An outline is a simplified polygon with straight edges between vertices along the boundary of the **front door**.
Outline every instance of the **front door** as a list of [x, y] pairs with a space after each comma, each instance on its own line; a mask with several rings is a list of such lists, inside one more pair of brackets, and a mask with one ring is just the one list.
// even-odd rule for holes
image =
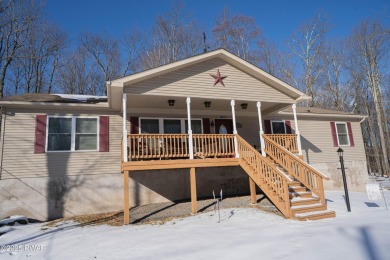
[[232, 119], [215, 119], [215, 134], [233, 134], [233, 123]]

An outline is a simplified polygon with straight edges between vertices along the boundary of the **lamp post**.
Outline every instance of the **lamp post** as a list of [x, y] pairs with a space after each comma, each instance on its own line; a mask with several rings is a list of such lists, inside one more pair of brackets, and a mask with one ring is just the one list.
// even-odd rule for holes
[[337, 151], [337, 152], [339, 156], [341, 167], [342, 174], [344, 187], [346, 201], [347, 207], [348, 212], [351, 212], [349, 197], [348, 192], [346, 177], [344, 164], [343, 155], [343, 150], [339, 147]]

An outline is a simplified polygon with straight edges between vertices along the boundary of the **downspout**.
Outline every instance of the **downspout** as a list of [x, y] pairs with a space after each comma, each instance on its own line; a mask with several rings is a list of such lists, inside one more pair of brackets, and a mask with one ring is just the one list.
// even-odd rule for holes
[[6, 107], [1, 107], [1, 122], [0, 145], [0, 180], [2, 176], [3, 166], [3, 147], [4, 139], [5, 129], [6, 111]]

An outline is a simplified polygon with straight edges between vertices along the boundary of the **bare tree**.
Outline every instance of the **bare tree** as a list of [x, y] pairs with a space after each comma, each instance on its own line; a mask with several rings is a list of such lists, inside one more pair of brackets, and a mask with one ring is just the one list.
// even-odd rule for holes
[[105, 85], [105, 81], [113, 80], [121, 75], [120, 70], [121, 70], [120, 57], [121, 53], [120, 52], [119, 42], [108, 35], [87, 33], [80, 36], [82, 49], [83, 47], [94, 65], [99, 68], [103, 76], [104, 80], [100, 83], [103, 89]]
[[0, 93], [0, 97], [3, 97], [6, 76], [10, 66], [16, 56], [18, 51], [25, 43], [29, 36], [29, 32], [33, 27], [39, 15], [40, 7], [36, 2], [25, 0], [17, 0], [13, 1], [9, 1], [0, 17]]
[[314, 106], [317, 97], [316, 97], [318, 85], [323, 70], [321, 64], [321, 53], [323, 49], [325, 35], [328, 31], [328, 25], [326, 19], [323, 15], [316, 15], [315, 17], [301, 25], [299, 29], [293, 34], [292, 39], [288, 41], [287, 45], [293, 56], [297, 61], [297, 66], [299, 66], [302, 73], [303, 74], [294, 76], [296, 81], [299, 81], [300, 76], [303, 80], [302, 84], [303, 86], [303, 91], [313, 98], [309, 103], [310, 106]]
[[355, 28], [350, 38], [349, 46], [350, 46], [350, 59], [355, 61], [351, 69], [353, 73], [363, 75], [364, 82], [368, 87], [374, 108], [374, 113], [372, 113], [376, 121], [371, 130], [372, 131], [371, 135], [375, 137], [376, 131], [381, 153], [381, 161], [383, 173], [390, 176], [390, 167], [388, 158], [389, 144], [389, 134], [388, 117], [386, 114], [384, 105], [382, 85], [383, 77], [383, 70], [390, 53], [390, 31], [388, 28], [384, 28], [381, 24], [375, 21], [374, 22], [364, 21], [356, 28]]
[[55, 79], [55, 74], [57, 71], [59, 63], [58, 64], [59, 57], [64, 49], [65, 48], [66, 36], [57, 26], [55, 26], [46, 20], [40, 20], [35, 27], [31, 29], [25, 44], [20, 48], [14, 62], [11, 66], [13, 73], [8, 78], [14, 78], [16, 82], [19, 80], [18, 89], [23, 86], [24, 92], [29, 93], [33, 92], [37, 93], [46, 92], [50, 93], [52, 89]]
[[120, 41], [122, 49], [123, 49], [122, 52], [125, 58], [124, 64], [123, 71], [122, 75], [125, 76], [129, 74], [129, 73], [133, 73], [139, 70], [140, 66], [139, 60], [141, 55], [142, 48], [143, 42], [143, 36], [141, 32], [137, 30], [133, 30], [131, 33], [127, 33], [123, 34], [121, 41]]
[[344, 43], [337, 41], [334, 40], [327, 42], [324, 46], [322, 54], [322, 63], [323, 71], [322, 75], [323, 79], [323, 86], [319, 89], [317, 104], [324, 108], [333, 109], [339, 111], [349, 110], [354, 109], [349, 107], [346, 103], [350, 102], [351, 106], [353, 106], [354, 100], [348, 100], [352, 93], [349, 93], [345, 74], [346, 69], [345, 68], [346, 59]]
[[203, 37], [202, 32], [195, 21], [190, 19], [190, 15], [184, 12], [184, 6], [181, 2], [175, 1], [170, 11], [162, 16], [158, 16], [152, 32], [152, 36], [148, 43], [141, 58], [143, 69], [151, 68], [177, 61], [199, 53], [203, 50]]
[[100, 95], [104, 93], [104, 88], [100, 87], [102, 86], [101, 82], [104, 81], [103, 76], [97, 67], [90, 63], [88, 63], [88, 56], [87, 51], [83, 48], [79, 48], [74, 51], [68, 54], [62, 59], [60, 63], [61, 65], [59, 70], [58, 83], [62, 92], [68, 94], [83, 94]]
[[221, 47], [233, 53], [247, 61], [254, 62], [255, 58], [253, 53], [253, 49], [255, 48], [257, 43], [261, 41], [261, 29], [257, 26], [253, 17], [251, 17], [240, 15], [230, 15], [228, 9], [224, 8], [223, 12], [217, 18], [215, 26], [212, 30], [215, 41], [216, 47]]

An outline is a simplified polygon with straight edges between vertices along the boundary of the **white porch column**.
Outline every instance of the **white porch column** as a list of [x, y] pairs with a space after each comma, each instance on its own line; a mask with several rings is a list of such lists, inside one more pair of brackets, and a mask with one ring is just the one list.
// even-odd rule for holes
[[237, 135], [236, 123], [235, 112], [235, 100], [231, 100], [232, 115], [233, 125], [233, 134], [235, 135], [234, 138], [234, 144], [235, 152], [236, 156], [234, 157], [239, 158], [238, 149], [238, 144], [236, 135]]
[[194, 158], [193, 151], [193, 140], [192, 131], [191, 120], [190, 105], [191, 101], [190, 97], [187, 97], [186, 101], [187, 105], [187, 110], [188, 126], [189, 144], [189, 151], [190, 159], [192, 159]]
[[261, 148], [261, 153], [263, 157], [266, 157], [265, 148], [265, 143], [264, 139], [262, 135], [264, 134], [262, 123], [261, 106], [261, 102], [257, 102], [258, 119], [259, 121], [259, 133]]
[[294, 118], [295, 127], [295, 131], [297, 135], [297, 139], [298, 153], [300, 155], [302, 155], [301, 138], [300, 133], [298, 127], [297, 117], [296, 112], [296, 104], [293, 104], [292, 106]]
[[123, 93], [122, 103], [123, 119], [123, 158], [124, 156], [123, 160], [124, 162], [128, 162], [128, 152], [127, 148], [128, 144], [127, 133], [127, 93]]

